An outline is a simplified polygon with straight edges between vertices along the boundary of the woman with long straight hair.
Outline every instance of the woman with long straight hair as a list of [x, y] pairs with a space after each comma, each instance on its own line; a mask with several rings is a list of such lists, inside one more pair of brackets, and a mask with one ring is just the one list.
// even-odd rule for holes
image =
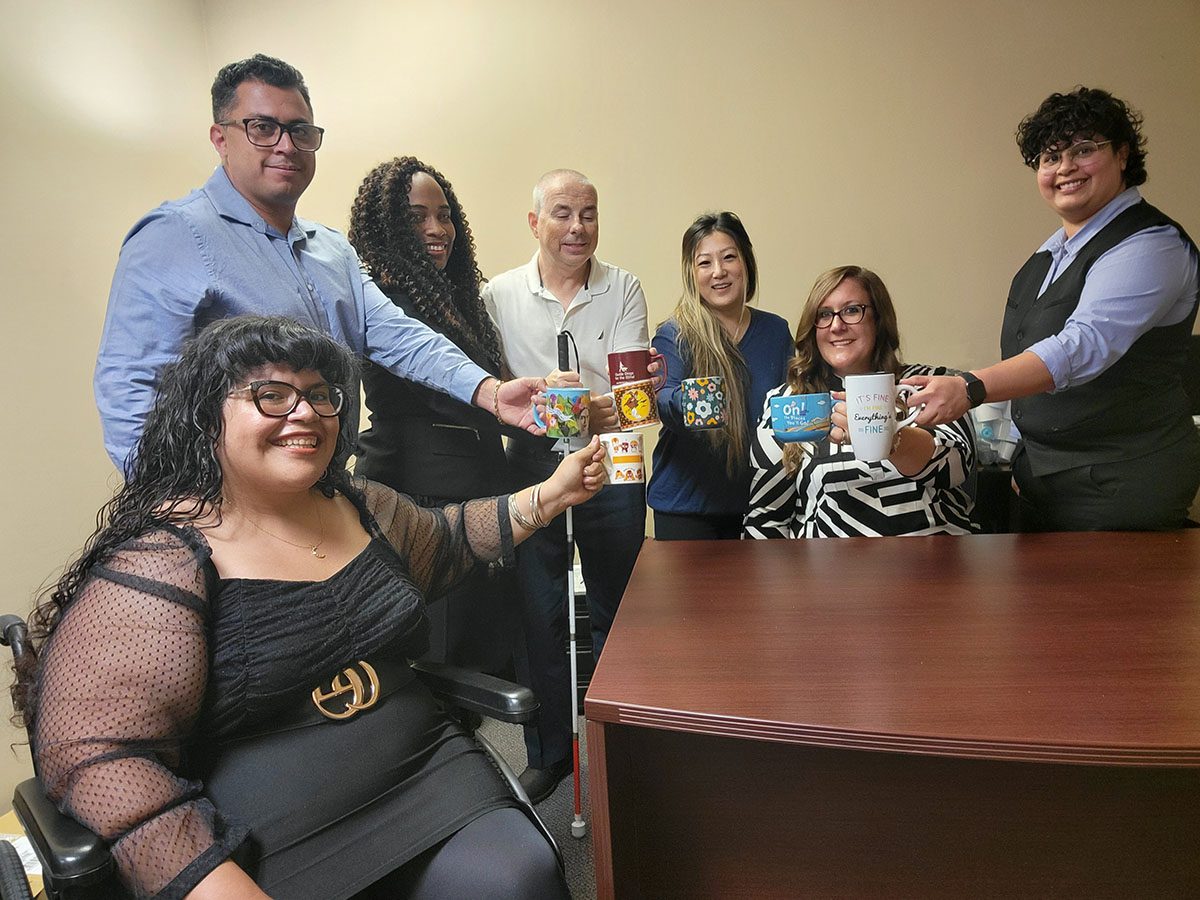
[[[657, 399], [663, 425], [653, 457], [653, 471], [646, 498], [653, 511], [657, 539], [733, 539], [740, 536], [748, 501], [749, 481], [748, 457], [751, 434], [767, 391], [781, 381], [793, 346], [787, 322], [777, 315], [750, 307], [758, 288], [758, 270], [750, 238], [738, 215], [727, 211], [699, 216], [684, 233], [681, 250], [683, 293], [670, 318], [659, 326], [652, 343], [666, 360], [667, 380]], [[723, 426], [710, 429], [689, 428], [684, 421], [685, 379], [720, 376], [725, 400]]]

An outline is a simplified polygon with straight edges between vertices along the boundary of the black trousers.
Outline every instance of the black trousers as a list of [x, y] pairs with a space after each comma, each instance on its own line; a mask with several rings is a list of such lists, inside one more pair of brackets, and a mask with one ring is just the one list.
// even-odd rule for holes
[[1148, 455], [1134, 459], [1080, 466], [1043, 476], [1034, 476], [1024, 447], [1019, 448], [1012, 464], [1013, 474], [1020, 491], [1020, 526], [1023, 531], [1161, 530], [1183, 527], [1200, 482], [1200, 437], [1190, 437]]
[[569, 893], [553, 852], [543, 835], [519, 809], [507, 808], [491, 811], [469, 823], [453, 835], [355, 896], [352, 900], [442, 900], [446, 898], [494, 898], [498, 900], [569, 900]]
[[[536, 724], [525, 727], [525, 741], [530, 766], [543, 769], [567, 759], [571, 753], [570, 680], [567, 616], [567, 572], [573, 561], [568, 559], [564, 513], [517, 548], [525, 655], [517, 660], [518, 680], [531, 687], [541, 704]], [[640, 485], [606, 485], [598, 494], [572, 510], [574, 540], [578, 546], [590, 620], [593, 658], [598, 661], [646, 533], [644, 487]], [[546, 479], [558, 464], [557, 456], [532, 457], [510, 452], [510, 463], [515, 485], [522, 486]]]

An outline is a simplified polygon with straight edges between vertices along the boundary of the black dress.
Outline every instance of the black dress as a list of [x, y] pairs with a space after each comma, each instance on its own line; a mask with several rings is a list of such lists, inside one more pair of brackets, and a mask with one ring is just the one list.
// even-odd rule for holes
[[[498, 495], [523, 486], [512, 482], [501, 436], [502, 428], [490, 409], [476, 408], [425, 386], [398, 377], [374, 363], [367, 363], [362, 376], [366, 403], [370, 411], [370, 428], [359, 435], [355, 473], [412, 497], [423, 506], [440, 507], [448, 503]], [[430, 610], [431, 630], [427, 658], [496, 673], [507, 672], [517, 634], [516, 625], [519, 615], [514, 577], [493, 567], [479, 566]], [[454, 341], [471, 359], [495, 376], [501, 373], [475, 339], [428, 321], [403, 292], [392, 289], [384, 291], [394, 304]]]
[[[126, 545], [94, 573], [66, 614], [42, 657], [34, 747], [49, 795], [71, 814], [111, 841], [121, 877], [136, 896], [182, 897], [224, 859], [235, 857], [272, 897], [346, 898], [492, 809], [514, 804], [506, 786], [472, 738], [444, 717], [406, 662], [423, 649], [427, 625], [422, 592], [439, 591], [479, 560], [511, 558], [512, 542], [505, 500], [474, 501], [443, 512], [423, 509], [384, 487], [367, 483], [362, 516], [372, 538], [365, 550], [324, 582], [217, 578], [202, 532], [190, 527], [158, 529]], [[362, 660], [377, 674], [380, 685], [375, 705], [339, 722], [320, 715], [311, 697], [315, 687], [328, 692], [334, 676]]]

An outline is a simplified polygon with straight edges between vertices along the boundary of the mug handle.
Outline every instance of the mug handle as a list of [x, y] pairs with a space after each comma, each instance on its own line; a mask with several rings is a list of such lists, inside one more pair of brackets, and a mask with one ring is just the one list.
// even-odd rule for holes
[[[913, 424], [920, 413], [924, 408], [924, 403], [911, 409], [907, 416], [897, 421], [896, 426], [897, 429]], [[897, 402], [911, 394], [915, 393], [920, 389], [914, 386], [901, 384], [897, 386], [896, 397]]]
[[536, 403], [532, 405], [532, 410], [533, 418], [537, 426], [544, 430], [547, 429], [547, 425], [541, 418], [538, 413], [538, 407]]
[[665, 387], [668, 375], [668, 366], [666, 356], [660, 353], [656, 355], [651, 347], [651, 360], [657, 360], [661, 367], [661, 371], [652, 378], [652, 385], [653, 389], [656, 393], [660, 391]]

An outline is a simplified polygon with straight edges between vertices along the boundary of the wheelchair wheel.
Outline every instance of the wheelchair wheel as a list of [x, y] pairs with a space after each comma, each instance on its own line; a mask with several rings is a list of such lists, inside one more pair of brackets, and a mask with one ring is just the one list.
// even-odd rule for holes
[[3, 840], [0, 844], [0, 899], [5, 900], [31, 900], [31, 894], [26, 876], [19, 856], [12, 844]]

